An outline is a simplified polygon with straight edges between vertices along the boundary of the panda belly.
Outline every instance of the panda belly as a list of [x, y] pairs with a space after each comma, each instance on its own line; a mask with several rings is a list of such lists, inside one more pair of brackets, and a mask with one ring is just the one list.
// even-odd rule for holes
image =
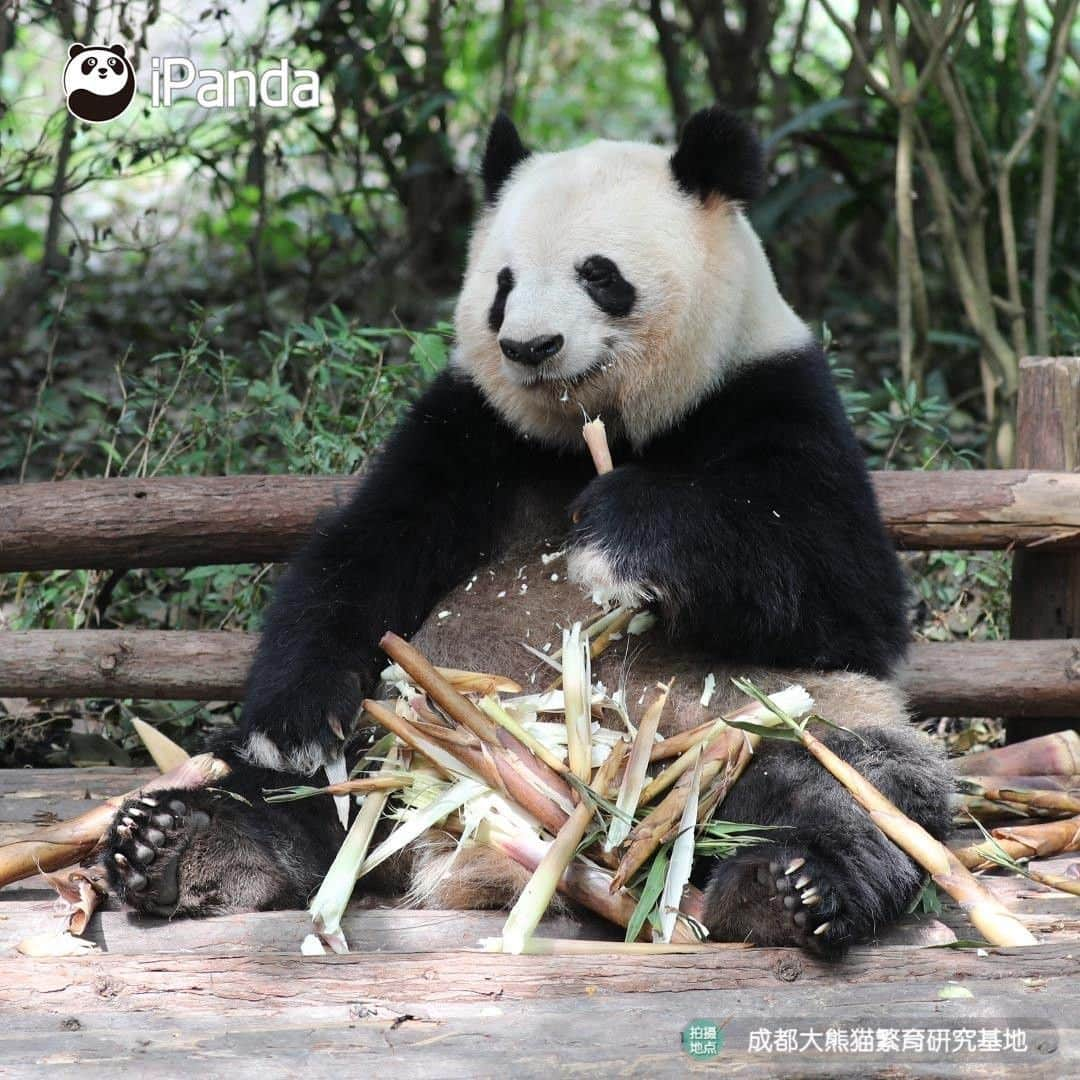
[[[707, 898], [706, 923], [717, 940], [750, 940], [760, 944], [800, 944], [828, 952], [871, 935], [900, 915], [922, 885], [919, 870], [880, 833], [846, 791], [799, 745], [767, 741], [717, 813], [723, 819], [773, 827], [772, 842], [723, 861], [696, 868]], [[947, 835], [951, 782], [943, 756], [930, 739], [910, 726], [903, 696], [896, 684], [854, 672], [817, 672], [730, 664], [721, 656], [690, 654], [669, 640], [658, 625], [642, 635], [615, 640], [593, 663], [593, 677], [611, 690], [623, 685], [632, 714], [654, 684], [675, 679], [660, 731], [669, 736], [746, 702], [729, 680], [746, 675], [768, 692], [799, 683], [814, 697], [817, 712], [848, 731], [830, 730], [821, 737], [938, 838]], [[565, 559], [549, 557], [558, 548], [548, 532], [531, 530], [446, 597], [413, 640], [435, 664], [507, 675], [528, 688], [547, 685], [553, 672], [521, 643], [547, 653], [561, 647], [563, 628], [595, 620], [602, 611], [565, 577]], [[511, 904], [527, 877], [511, 860], [475, 845], [456, 852], [451, 838], [432, 836], [412, 853], [408, 889], [428, 907], [503, 907]], [[704, 681], [711, 674], [716, 686], [707, 709], [701, 703]]]

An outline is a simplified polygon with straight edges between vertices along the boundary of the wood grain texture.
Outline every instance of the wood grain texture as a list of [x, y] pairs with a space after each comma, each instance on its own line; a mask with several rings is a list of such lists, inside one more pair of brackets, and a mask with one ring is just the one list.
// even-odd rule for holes
[[[0, 486], [0, 572], [50, 569], [179, 566], [287, 560], [310, 531], [318, 514], [344, 502], [357, 482], [356, 477], [236, 476], [199, 478], [110, 479]], [[1080, 475], [1036, 473], [1025, 470], [994, 471], [896, 472], [875, 473], [873, 479], [885, 521], [898, 546], [909, 548], [1002, 548], [1035, 544], [1056, 549], [1080, 548]]]
[[[11, 631], [0, 634], [0, 696], [39, 698], [118, 697], [188, 700], [241, 700], [257, 636], [231, 632], [86, 630], [82, 631]], [[934, 643], [913, 645], [909, 663], [899, 676], [916, 712], [926, 715], [1013, 715], [1019, 717], [1080, 715], [1080, 640], [1056, 641]]]

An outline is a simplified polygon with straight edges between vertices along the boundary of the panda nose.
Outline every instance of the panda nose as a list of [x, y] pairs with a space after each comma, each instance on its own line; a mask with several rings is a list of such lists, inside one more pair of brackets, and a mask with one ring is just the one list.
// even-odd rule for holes
[[505, 338], [499, 340], [500, 347], [505, 357], [514, 362], [534, 366], [555, 355], [561, 350], [564, 344], [563, 335], [540, 335], [524, 342]]

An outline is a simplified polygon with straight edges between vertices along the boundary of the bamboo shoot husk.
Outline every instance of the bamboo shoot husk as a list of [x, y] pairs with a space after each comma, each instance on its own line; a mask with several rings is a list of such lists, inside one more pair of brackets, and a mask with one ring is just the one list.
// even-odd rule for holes
[[493, 745], [498, 744], [498, 732], [496, 727], [478, 708], [455, 689], [447, 678], [440, 673], [420, 651], [395, 633], [387, 632], [378, 643], [385, 653], [407, 673], [414, 684], [427, 692], [440, 708], [456, 722], [475, 734], [482, 741]]
[[1080, 896], [1080, 879], [1067, 877], [1056, 874], [1050, 874], [1026, 866], [1024, 874], [1033, 881], [1044, 886], [1073, 895]]
[[604, 850], [610, 851], [621, 844], [630, 832], [633, 817], [637, 810], [645, 786], [650, 750], [654, 743], [660, 720], [674, 680], [659, 687], [660, 693], [648, 707], [639, 724], [619, 790], [616, 806], [622, 816], [613, 814]]
[[158, 769], [163, 773], [177, 767], [190, 758], [188, 752], [153, 726], [138, 718], [132, 718], [132, 726], [140, 738]]
[[[623, 855], [612, 881], [612, 888], [622, 888], [677, 828], [690, 792], [690, 774], [684, 773], [660, 803], [630, 833], [628, 847]], [[726, 729], [703, 750], [700, 783], [703, 789], [719, 783], [719, 795], [713, 790], [710, 794], [715, 797], [714, 806], [723, 798], [748, 765], [761, 736], [736, 729]]]
[[1033, 811], [1042, 811], [1066, 815], [1080, 815], [1080, 799], [1063, 791], [1023, 789], [989, 785], [983, 786], [977, 794], [984, 799], [994, 802], [1002, 802], [1028, 808]]
[[1040, 774], [1080, 774], [1080, 734], [1073, 730], [1066, 730], [1027, 740], [1000, 748], [968, 754], [955, 760], [952, 764], [957, 775], [978, 774], [984, 776], [1010, 774], [1017, 775]]
[[[559, 802], [572, 804], [571, 791], [558, 773], [530, 751], [512, 734], [491, 721], [480, 709], [456, 690], [450, 683], [420, 651], [394, 633], [389, 632], [380, 640], [380, 646], [410, 677], [415, 684], [429, 695], [451, 719], [471, 732], [484, 744], [507, 751], [519, 760], [538, 780], [545, 791], [554, 793]], [[515, 768], [498, 754], [494, 756], [505, 783], [505, 770]]]
[[82, 936], [94, 912], [108, 893], [104, 870], [99, 866], [86, 869], [74, 868], [43, 876], [56, 891], [60, 899], [69, 905], [67, 932], [75, 936]]
[[[505, 951], [516, 955], [522, 952], [526, 941], [530, 938], [547, 910], [566, 868], [574, 858], [595, 812], [595, 805], [587, 798], [582, 798], [556, 836], [511, 910], [502, 930], [502, 942]], [[595, 789], [601, 798], [606, 798], [608, 788], [624, 758], [626, 743], [620, 741], [598, 771], [595, 781]]]
[[[1012, 858], [1042, 858], [1064, 853], [1080, 850], [1080, 816], [1053, 822], [1003, 827], [992, 830], [992, 835], [999, 846]], [[995, 865], [985, 855], [993, 847], [986, 842], [966, 847], [955, 851], [957, 857], [969, 870], [985, 869]]]
[[[368, 854], [373, 836], [389, 796], [389, 789], [374, 788], [366, 798], [331, 866], [310, 905], [310, 913], [316, 934], [337, 953], [348, 952], [348, 945], [341, 930], [340, 921], [356, 883], [360, 868]], [[389, 774], [399, 768], [399, 751], [392, 747], [380, 768], [380, 774]]]
[[508, 752], [503, 747], [482, 745], [478, 749], [450, 743], [443, 745], [421, 733], [405, 719], [398, 716], [382, 702], [367, 699], [362, 705], [370, 716], [404, 742], [428, 757], [434, 754], [433, 760], [447, 771], [447, 775], [459, 774], [481, 779], [492, 789], [504, 794], [513, 802], [529, 813], [545, 828], [554, 834], [563, 826], [569, 814], [546, 795], [520, 770], [507, 762]]

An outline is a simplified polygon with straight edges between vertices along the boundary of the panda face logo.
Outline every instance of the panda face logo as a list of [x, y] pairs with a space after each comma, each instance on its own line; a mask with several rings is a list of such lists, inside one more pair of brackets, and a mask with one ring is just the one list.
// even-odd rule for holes
[[69, 111], [79, 119], [92, 123], [103, 123], [117, 118], [128, 108], [135, 95], [135, 73], [123, 45], [91, 46], [75, 43], [69, 47], [69, 59], [63, 74], [63, 85]]

